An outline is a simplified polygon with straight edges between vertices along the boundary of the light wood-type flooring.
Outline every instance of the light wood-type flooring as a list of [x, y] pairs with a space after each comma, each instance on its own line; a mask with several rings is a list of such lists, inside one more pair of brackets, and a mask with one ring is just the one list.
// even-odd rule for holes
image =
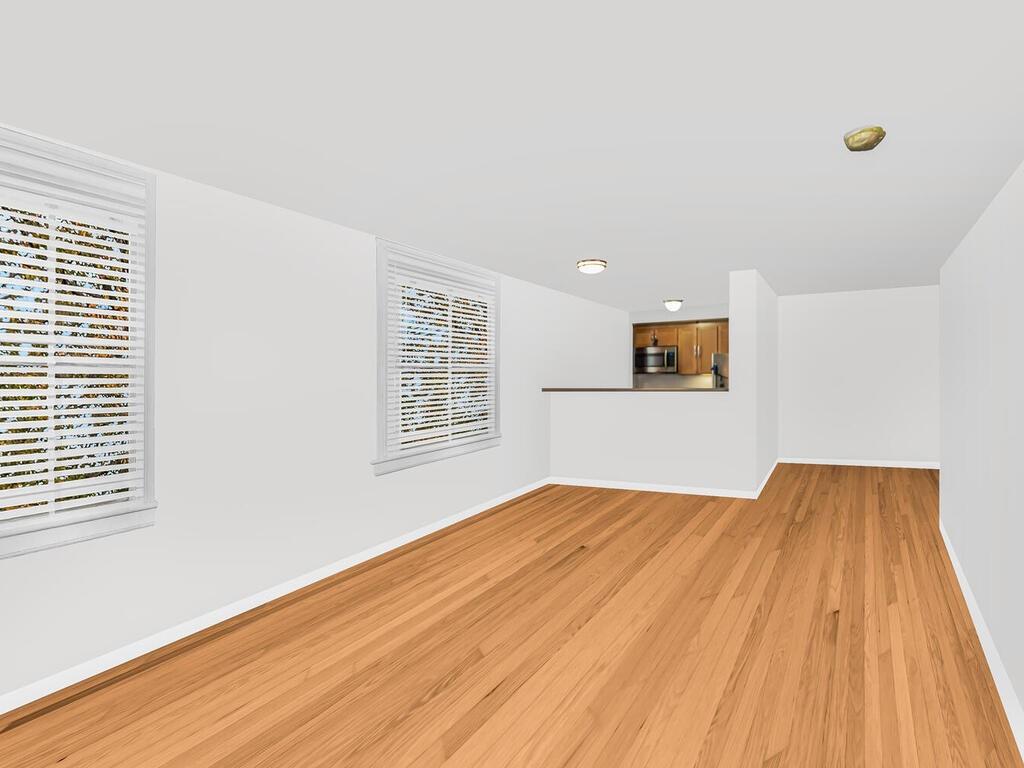
[[0, 766], [169, 766], [192, 768], [207, 766], [467, 766], [1022, 766], [937, 527], [937, 473], [923, 470], [780, 465], [758, 501], [559, 486], [537, 491], [1, 718]]

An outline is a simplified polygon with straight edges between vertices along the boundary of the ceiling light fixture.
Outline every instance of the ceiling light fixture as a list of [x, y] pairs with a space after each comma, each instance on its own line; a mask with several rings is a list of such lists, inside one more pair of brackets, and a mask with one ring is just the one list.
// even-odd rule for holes
[[607, 266], [607, 261], [602, 259], [583, 259], [576, 262], [577, 269], [582, 273], [588, 275], [597, 274], [604, 271]]
[[876, 148], [886, 136], [885, 130], [880, 126], [868, 126], [848, 132], [844, 136], [844, 142], [847, 148], [853, 152], [868, 151]]
[[681, 309], [683, 303], [683, 299], [665, 299], [663, 303], [666, 309], [671, 312], [675, 312]]

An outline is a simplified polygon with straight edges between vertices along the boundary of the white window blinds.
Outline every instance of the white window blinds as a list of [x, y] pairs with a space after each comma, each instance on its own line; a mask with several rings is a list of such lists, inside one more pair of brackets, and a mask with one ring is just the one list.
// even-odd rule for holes
[[494, 445], [499, 439], [497, 369], [498, 284], [492, 273], [381, 240], [378, 247], [380, 378], [380, 408], [378, 474]]
[[48, 142], [0, 128], [0, 557], [146, 524], [153, 515], [131, 514], [152, 506], [147, 366], [146, 300], [147, 178], [139, 172]]

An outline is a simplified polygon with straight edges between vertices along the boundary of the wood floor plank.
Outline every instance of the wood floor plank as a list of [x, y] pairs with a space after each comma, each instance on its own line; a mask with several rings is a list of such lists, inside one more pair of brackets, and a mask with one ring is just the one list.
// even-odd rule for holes
[[172, 767], [461, 766], [934, 766], [1023, 766], [938, 529], [938, 473], [928, 470], [780, 465], [757, 501], [561, 486], [546, 487], [0, 718], [0, 766], [91, 766]]

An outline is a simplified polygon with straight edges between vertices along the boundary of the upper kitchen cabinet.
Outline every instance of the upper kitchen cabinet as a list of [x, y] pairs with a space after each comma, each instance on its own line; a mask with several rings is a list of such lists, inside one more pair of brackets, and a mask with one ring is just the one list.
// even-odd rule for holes
[[634, 348], [658, 346], [662, 347], [677, 346], [677, 329], [673, 326], [634, 326]]
[[639, 348], [651, 346], [651, 331], [650, 327], [644, 326], [634, 326], [633, 347], [635, 348]]
[[678, 332], [676, 326], [661, 326], [656, 328], [657, 342], [656, 346], [665, 347], [677, 346]]
[[718, 323], [718, 351], [727, 354], [729, 351], [729, 325], [728, 321], [722, 321]]

